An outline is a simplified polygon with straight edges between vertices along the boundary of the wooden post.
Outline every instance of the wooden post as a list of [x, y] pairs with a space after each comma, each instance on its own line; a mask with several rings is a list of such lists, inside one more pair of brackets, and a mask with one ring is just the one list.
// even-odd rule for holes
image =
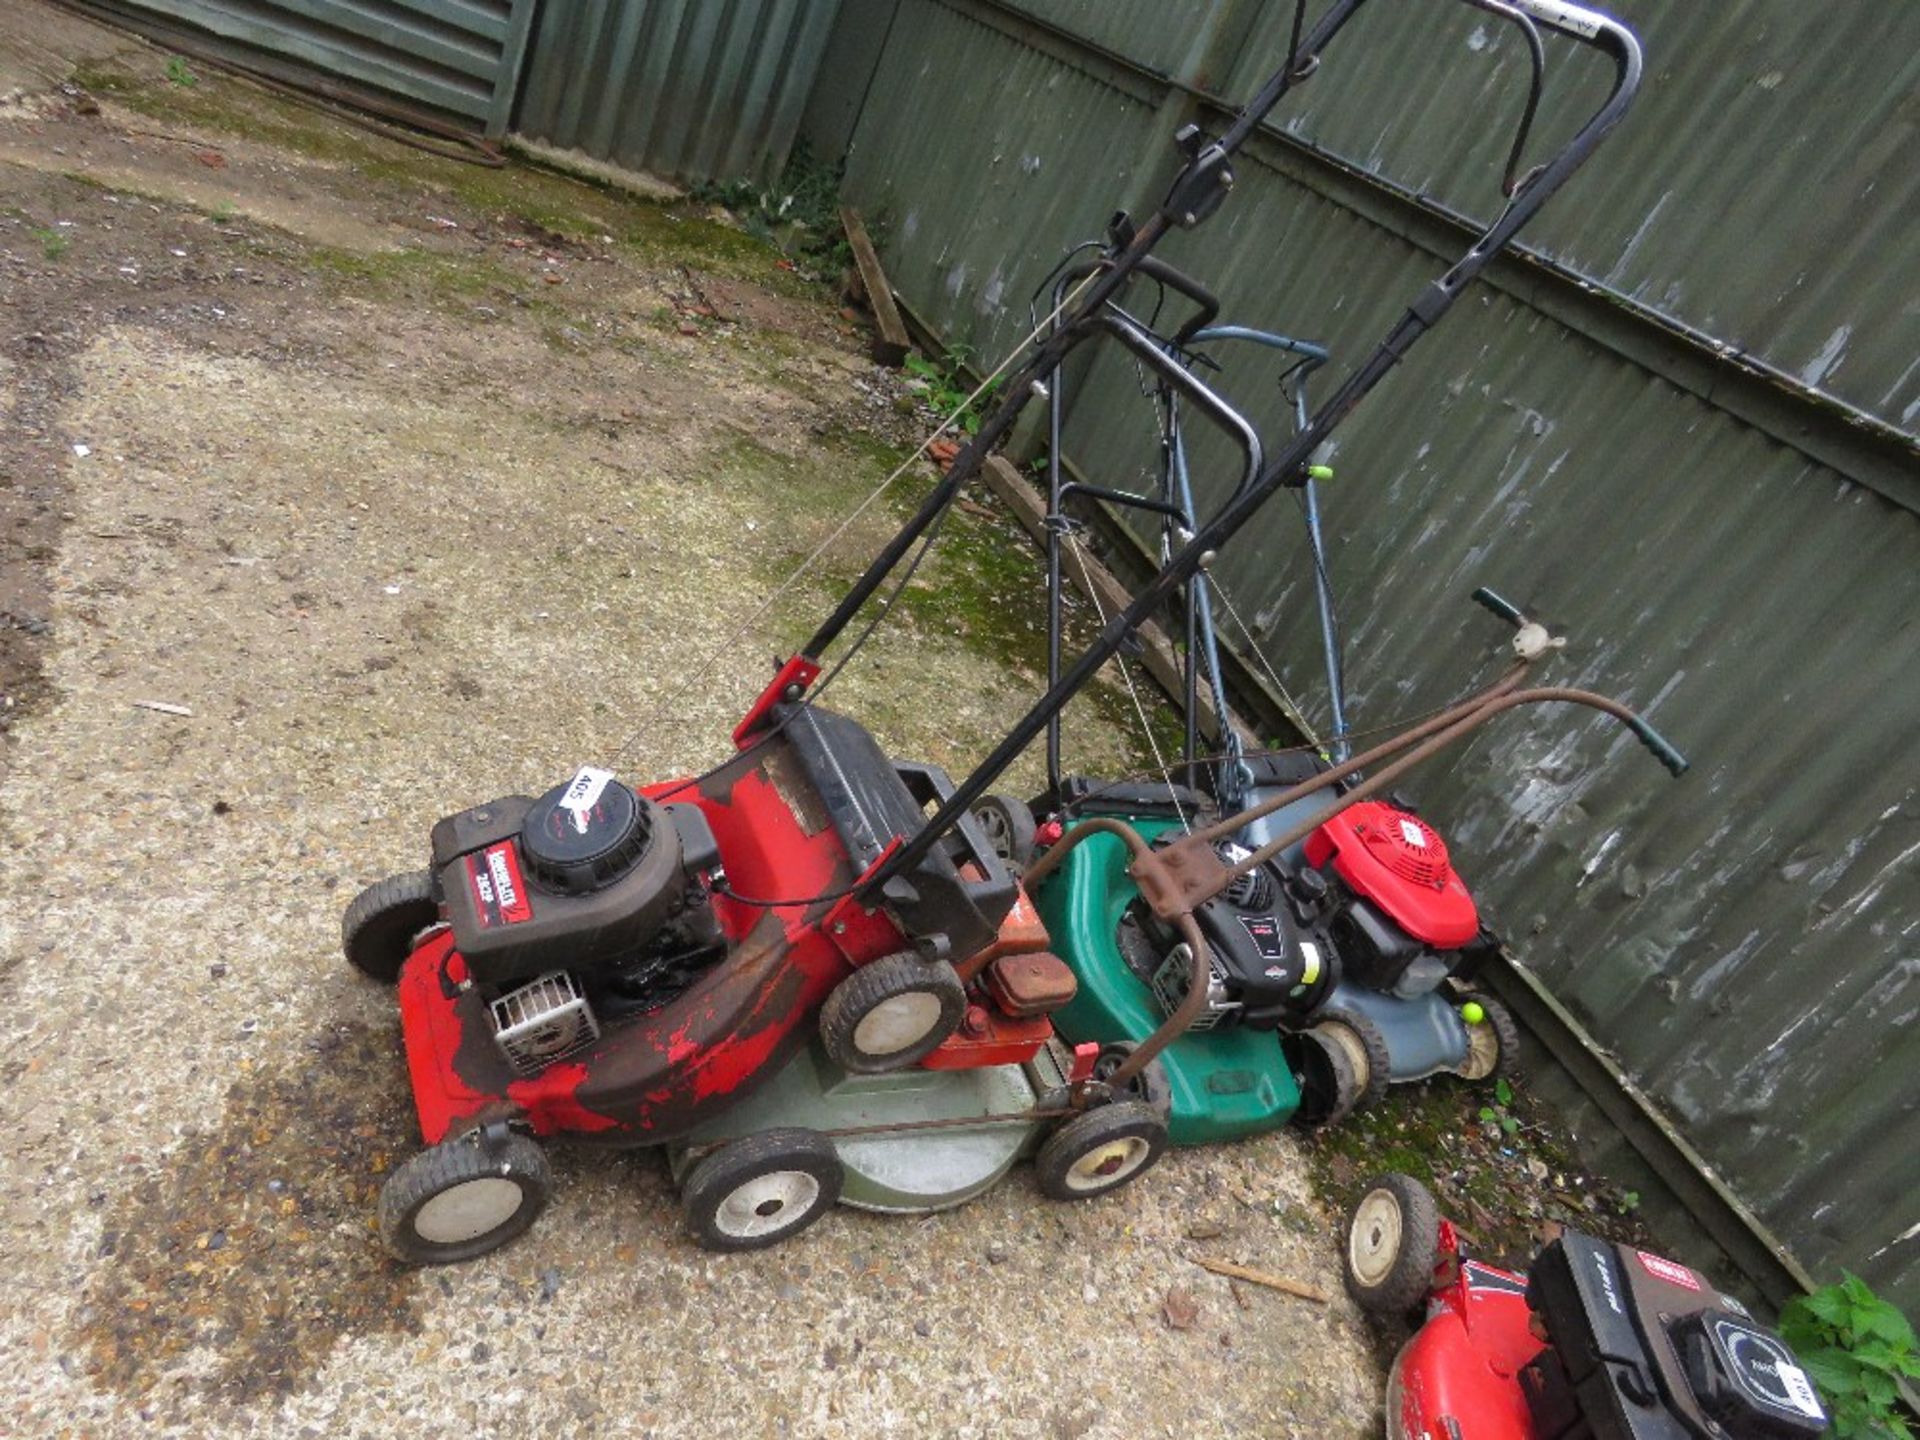
[[878, 256], [857, 210], [842, 206], [840, 216], [865, 290], [868, 307], [874, 319], [875, 331], [871, 352], [877, 363], [898, 368], [911, 348], [911, 342]]

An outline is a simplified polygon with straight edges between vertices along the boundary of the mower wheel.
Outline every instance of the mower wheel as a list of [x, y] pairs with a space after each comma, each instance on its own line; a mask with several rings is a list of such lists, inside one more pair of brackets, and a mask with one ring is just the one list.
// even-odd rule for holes
[[1350, 1213], [1344, 1264], [1346, 1287], [1361, 1308], [1378, 1315], [1404, 1316], [1414, 1310], [1429, 1292], [1439, 1247], [1439, 1212], [1431, 1193], [1419, 1182], [1404, 1174], [1390, 1173], [1372, 1179]]
[[1511, 1072], [1519, 1054], [1520, 1040], [1518, 1027], [1510, 1012], [1500, 1003], [1485, 995], [1475, 993], [1462, 996], [1462, 1003], [1477, 1004], [1485, 1014], [1479, 1022], [1468, 1024], [1468, 1055], [1455, 1072], [1469, 1081], [1483, 1081]]
[[[1165, 1068], [1157, 1056], [1113, 1095], [1116, 1100], [1131, 1100], [1143, 1102], [1165, 1123], [1170, 1119], [1172, 1107], [1171, 1081]], [[1101, 1046], [1093, 1066], [1093, 1078], [1104, 1080], [1129, 1058], [1137, 1047], [1132, 1041], [1114, 1041]]]
[[970, 811], [971, 816], [984, 833], [990, 847], [1011, 875], [1020, 876], [1033, 860], [1037, 827], [1031, 808], [1025, 803], [1001, 794], [990, 793], [977, 800]]
[[400, 1259], [417, 1264], [443, 1264], [467, 1260], [501, 1247], [527, 1230], [545, 1207], [551, 1192], [551, 1175], [544, 1152], [532, 1139], [515, 1133], [490, 1139], [476, 1134], [446, 1141], [412, 1157], [387, 1180], [379, 1195], [378, 1222], [387, 1245]]
[[845, 1173], [830, 1139], [805, 1128], [782, 1128], [731, 1141], [698, 1161], [683, 1186], [683, 1207], [688, 1226], [702, 1247], [724, 1253], [769, 1247], [809, 1227], [838, 1201]]
[[822, 1041], [832, 1059], [849, 1072], [863, 1074], [883, 1073], [911, 1066], [936, 1049], [959, 1025], [968, 1008], [965, 990], [953, 968], [943, 961], [930, 961], [910, 952], [900, 952], [877, 960], [855, 971], [831, 992], [821, 1010], [819, 1024]]
[[1311, 1031], [1283, 1036], [1281, 1043], [1301, 1096], [1290, 1123], [1297, 1128], [1310, 1130], [1330, 1127], [1346, 1119], [1358, 1106], [1362, 1097], [1358, 1074], [1346, 1047], [1328, 1036]]
[[419, 933], [439, 922], [438, 906], [433, 897], [430, 874], [423, 871], [390, 876], [362, 890], [347, 907], [342, 920], [342, 940], [345, 957], [362, 973], [386, 985], [395, 983]]
[[1391, 1082], [1391, 1057], [1385, 1038], [1376, 1023], [1364, 1014], [1341, 1007], [1332, 1007], [1316, 1012], [1311, 1032], [1343, 1048], [1352, 1069], [1358, 1097], [1352, 1109], [1368, 1108], [1384, 1100]]
[[1034, 1162], [1040, 1190], [1049, 1198], [1061, 1201], [1079, 1201], [1103, 1195], [1132, 1181], [1155, 1164], [1168, 1145], [1167, 1125], [1148, 1103], [1137, 1100], [1120, 1100], [1098, 1106], [1060, 1124], [1044, 1141]]

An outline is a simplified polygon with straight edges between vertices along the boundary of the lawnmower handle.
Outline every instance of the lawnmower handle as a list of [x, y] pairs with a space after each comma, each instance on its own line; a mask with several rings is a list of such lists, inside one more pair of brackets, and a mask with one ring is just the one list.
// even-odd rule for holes
[[1611, 18], [1599, 12], [1561, 0], [1505, 0], [1508, 4], [1535, 20], [1578, 40], [1593, 40], [1604, 30], [1610, 31], [1622, 28]]
[[[1195, 333], [1207, 327], [1217, 318], [1221, 308], [1221, 301], [1204, 284], [1157, 257], [1149, 255], [1139, 261], [1132, 273], [1154, 279], [1191, 300], [1197, 307], [1196, 312], [1174, 335], [1174, 345], [1183, 347]], [[1057, 283], [1057, 295], [1063, 295], [1074, 284], [1109, 264], [1105, 256], [1095, 256], [1069, 267], [1061, 275]]]
[[1520, 609], [1489, 588], [1482, 586], [1472, 592], [1472, 600], [1503, 620], [1518, 628], [1526, 623], [1526, 618]]
[[1635, 715], [1626, 722], [1634, 735], [1675, 778], [1682, 776], [1690, 767], [1690, 762], [1668, 741], [1642, 717]]
[[[1690, 769], [1690, 762], [1645, 719], [1623, 707], [1616, 715], [1668, 771], [1677, 778]], [[1473, 600], [1497, 616], [1518, 628], [1528, 623], [1520, 609], [1489, 588], [1483, 586], [1475, 589], [1471, 596]]]

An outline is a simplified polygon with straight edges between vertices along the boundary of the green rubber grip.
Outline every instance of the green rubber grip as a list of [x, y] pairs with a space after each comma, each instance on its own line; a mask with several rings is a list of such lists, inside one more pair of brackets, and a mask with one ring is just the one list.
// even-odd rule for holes
[[1690, 767], [1690, 762], [1669, 742], [1644, 720], [1637, 717], [1630, 725], [1635, 735], [1665, 768], [1676, 778], [1684, 774]]
[[1483, 586], [1475, 589], [1471, 597], [1474, 601], [1504, 620], [1517, 627], [1525, 624], [1525, 617], [1519, 608], [1490, 589]]

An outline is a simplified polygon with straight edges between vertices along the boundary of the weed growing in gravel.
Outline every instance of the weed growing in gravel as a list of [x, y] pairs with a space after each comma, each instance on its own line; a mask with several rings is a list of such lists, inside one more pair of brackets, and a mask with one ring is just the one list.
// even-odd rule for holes
[[1920, 1379], [1920, 1363], [1913, 1328], [1899, 1310], [1873, 1292], [1859, 1277], [1843, 1270], [1843, 1279], [1789, 1303], [1781, 1313], [1781, 1333], [1798, 1355], [1829, 1407], [1836, 1440], [1870, 1436], [1906, 1440], [1913, 1432], [1899, 1411], [1898, 1382]]
[[58, 259], [68, 251], [71, 245], [70, 239], [58, 230], [51, 228], [34, 228], [28, 233], [41, 244], [43, 256], [50, 261]]
[[721, 204], [737, 216], [749, 236], [776, 245], [793, 260], [805, 262], [823, 275], [836, 275], [852, 263], [852, 255], [838, 216], [843, 165], [820, 160], [802, 140], [795, 148], [778, 182], [769, 187], [745, 180], [693, 186], [690, 192], [695, 199]]
[[943, 360], [935, 361], [915, 352], [906, 356], [905, 367], [915, 378], [912, 384], [942, 420], [952, 416], [958, 428], [970, 436], [977, 433], [985, 413], [992, 407], [1000, 382], [997, 378], [974, 396], [975, 384], [968, 369], [972, 353], [968, 347], [960, 346], [949, 351]]

